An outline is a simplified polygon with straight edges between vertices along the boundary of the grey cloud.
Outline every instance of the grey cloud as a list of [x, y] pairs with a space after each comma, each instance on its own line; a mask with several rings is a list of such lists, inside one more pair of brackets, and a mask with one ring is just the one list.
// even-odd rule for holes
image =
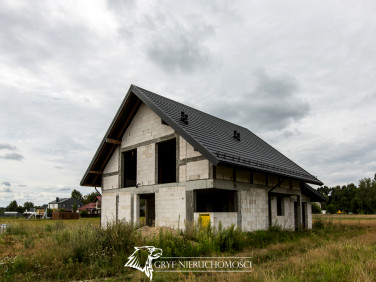
[[20, 187], [27, 187], [27, 185], [21, 184], [17, 185]]
[[270, 76], [264, 71], [259, 71], [254, 74], [256, 81], [254, 89], [239, 95], [233, 93], [235, 90], [232, 91], [232, 95], [217, 99], [212, 104], [212, 112], [226, 119], [243, 125], [247, 127], [251, 130], [263, 131], [282, 130], [286, 128], [292, 123], [298, 121], [307, 115], [310, 109], [309, 104], [301, 99], [299, 95], [299, 89], [298, 82], [290, 76]]
[[123, 11], [134, 7], [135, 1], [133, 0], [108, 0], [107, 3], [108, 8], [114, 12], [117, 13], [121, 14]]
[[198, 69], [204, 69], [210, 65], [213, 61], [213, 57], [209, 49], [205, 44], [206, 40], [215, 34], [215, 30], [212, 25], [204, 21], [202, 17], [196, 14], [192, 14], [189, 19], [177, 17], [173, 15], [167, 15], [157, 11], [155, 14], [146, 16], [142, 24], [149, 34], [145, 50], [146, 54], [151, 61], [163, 70], [167, 72], [183, 72], [187, 73], [195, 71]]
[[4, 159], [11, 160], [21, 161], [23, 158], [24, 160], [24, 156], [20, 155], [22, 154], [14, 153], [10, 153], [8, 154], [7, 154], [0, 156], [0, 159]]
[[12, 193], [13, 192], [9, 187], [5, 187], [1, 189], [1, 192], [8, 193]]
[[68, 187], [64, 187], [57, 190], [62, 191], [69, 191], [74, 190], [72, 188]]
[[0, 49], [7, 54], [8, 64], [17, 64], [29, 70], [36, 72], [43, 71], [42, 67], [46, 64], [61, 60], [65, 65], [71, 63], [75, 65], [78, 59], [82, 57], [86, 58], [90, 56], [90, 52], [96, 43], [93, 39], [92, 32], [83, 22], [69, 20], [70, 15], [63, 8], [59, 11], [67, 16], [56, 20], [52, 25], [49, 17], [50, 7], [35, 2], [31, 7], [30, 5], [16, 8], [5, 4], [1, 5], [0, 14], [0, 39], [2, 43]]
[[9, 186], [8, 187], [12, 185], [8, 182], [7, 181], [3, 181], [1, 184], [5, 186]]
[[199, 37], [194, 33], [183, 31], [179, 27], [161, 36], [156, 37], [148, 46], [146, 52], [149, 58], [162, 69], [168, 72], [192, 72], [199, 68], [206, 68], [211, 61], [211, 56], [210, 52], [202, 43]]
[[16, 150], [16, 146], [13, 146], [9, 144], [0, 144], [0, 151], [1, 149]]

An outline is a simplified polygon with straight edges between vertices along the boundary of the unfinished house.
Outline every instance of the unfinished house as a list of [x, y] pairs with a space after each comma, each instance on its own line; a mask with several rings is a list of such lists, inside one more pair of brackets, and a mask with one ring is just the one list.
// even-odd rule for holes
[[108, 222], [125, 221], [136, 224], [140, 223], [140, 208], [145, 215], [142, 221], [151, 226], [167, 226], [175, 228], [184, 228], [185, 221], [195, 221], [204, 216], [213, 225], [221, 224], [226, 227], [233, 224], [249, 231], [267, 228], [272, 225], [279, 225], [284, 228], [295, 229], [300, 227], [312, 228], [311, 202], [326, 200], [319, 193], [307, 184], [322, 185], [322, 182], [269, 145], [247, 129], [132, 85], [97, 150], [81, 182], [83, 186], [102, 187], [102, 204], [101, 223], [104, 227]]

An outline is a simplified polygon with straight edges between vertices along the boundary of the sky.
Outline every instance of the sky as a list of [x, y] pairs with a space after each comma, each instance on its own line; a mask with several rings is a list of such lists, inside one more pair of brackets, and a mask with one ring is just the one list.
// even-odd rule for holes
[[240, 125], [246, 127], [329, 186], [357, 183], [363, 177], [373, 177], [376, 171], [376, 1], [264, 1], [96, 1], [20, 1], [0, 1], [0, 206], [6, 207], [13, 199], [20, 205], [29, 200], [40, 206], [60, 197], [68, 197], [74, 188], [86, 195], [95, 189], [78, 185], [129, 87], [133, 84]]

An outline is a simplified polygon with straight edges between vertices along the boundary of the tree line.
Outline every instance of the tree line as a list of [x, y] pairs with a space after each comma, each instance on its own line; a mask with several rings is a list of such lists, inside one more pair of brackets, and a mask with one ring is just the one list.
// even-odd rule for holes
[[323, 194], [327, 198], [327, 202], [321, 204], [321, 210], [327, 210], [328, 213], [335, 213], [339, 211], [348, 213], [367, 214], [376, 214], [376, 173], [373, 179], [369, 178], [364, 178], [360, 180], [358, 185], [351, 183], [347, 185], [331, 187], [325, 186], [319, 187], [317, 190]]

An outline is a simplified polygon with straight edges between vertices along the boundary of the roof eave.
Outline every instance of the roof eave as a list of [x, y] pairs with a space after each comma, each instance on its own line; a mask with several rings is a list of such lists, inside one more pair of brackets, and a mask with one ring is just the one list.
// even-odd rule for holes
[[99, 154], [104, 145], [109, 134], [113, 128], [127, 101], [132, 92], [132, 89], [133, 85], [131, 85], [117, 112], [105, 134], [97, 150], [88, 167], [83, 177], [80, 182], [81, 187], [82, 186], [97, 187], [99, 186], [95, 184], [85, 183], [86, 179], [88, 176], [89, 172], [97, 159], [98, 159]]

